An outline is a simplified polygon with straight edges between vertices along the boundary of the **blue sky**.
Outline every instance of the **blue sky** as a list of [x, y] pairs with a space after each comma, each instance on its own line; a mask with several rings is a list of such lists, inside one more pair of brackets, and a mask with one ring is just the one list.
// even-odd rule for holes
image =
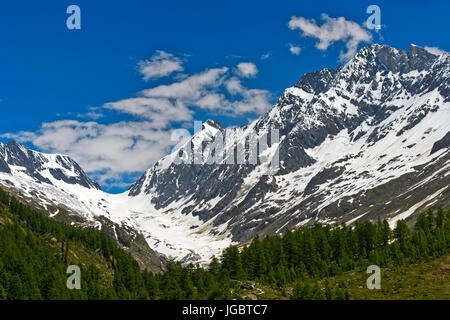
[[[292, 86], [304, 73], [326, 67], [335, 68], [353, 53], [348, 48], [350, 39], [354, 39], [358, 48], [376, 42], [407, 50], [411, 43], [450, 51], [449, 1], [356, 1], [172, 1], [164, 3], [160, 1], [15, 1], [5, 0], [0, 3], [0, 76], [1, 140], [15, 139], [36, 150], [69, 154], [109, 191], [120, 192], [161, 156], [167, 153], [173, 144], [170, 140], [172, 130], [180, 127], [191, 128], [193, 119], [202, 120], [213, 118], [227, 126], [245, 124], [267, 110], [285, 88]], [[81, 30], [68, 30], [66, 26], [66, 8], [73, 3], [81, 8]], [[364, 23], [370, 15], [365, 10], [373, 3], [380, 7], [382, 29], [377, 32], [365, 28]], [[328, 22], [336, 40], [328, 43], [320, 28]], [[340, 27], [345, 27], [350, 36], [339, 37]], [[333, 19], [344, 18], [342, 25]]]

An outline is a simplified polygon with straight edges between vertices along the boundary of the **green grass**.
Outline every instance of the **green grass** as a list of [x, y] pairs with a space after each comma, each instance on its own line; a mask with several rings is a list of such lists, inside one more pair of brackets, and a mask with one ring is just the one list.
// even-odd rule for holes
[[[326, 279], [331, 286], [343, 288], [346, 292], [348, 299], [353, 300], [450, 300], [450, 255], [446, 255], [437, 259], [421, 263], [390, 267], [381, 269], [381, 289], [368, 290], [366, 283], [367, 279], [370, 275], [364, 270], [347, 272], [340, 275], [317, 281], [317, 283], [324, 291]], [[276, 289], [266, 286], [252, 283], [255, 289], [242, 289], [237, 292], [242, 298], [266, 300], [285, 300], [290, 298], [293, 292], [294, 284], [285, 287], [284, 290]]]
[[416, 264], [387, 268], [381, 270], [381, 289], [377, 290], [369, 290], [366, 285], [366, 280], [369, 275], [364, 272], [354, 272], [339, 276], [332, 279], [336, 284], [344, 284], [351, 299], [370, 300], [450, 300], [450, 254], [432, 261]]

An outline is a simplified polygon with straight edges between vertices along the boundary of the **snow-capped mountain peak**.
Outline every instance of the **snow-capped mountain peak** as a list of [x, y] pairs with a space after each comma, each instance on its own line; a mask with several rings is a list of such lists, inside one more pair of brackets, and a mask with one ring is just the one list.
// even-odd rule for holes
[[53, 185], [64, 184], [79, 185], [89, 189], [101, 189], [99, 185], [88, 177], [77, 163], [67, 156], [56, 154], [46, 154], [30, 150], [15, 141], [9, 141], [7, 145], [0, 144], [0, 172], [11, 173], [14, 175], [31, 178], [38, 182]]
[[[7, 181], [14, 181], [16, 189], [32, 194], [31, 190], [45, 185], [53, 196], [44, 200], [68, 208], [90, 219], [103, 215], [117, 223], [124, 223], [143, 233], [151, 247], [181, 261], [206, 261], [232, 242], [241, 243], [251, 240], [254, 236], [278, 233], [316, 222], [333, 224], [344, 222], [349, 224], [366, 219], [386, 218], [394, 225], [398, 219], [412, 218], [419, 211], [432, 206], [449, 206], [450, 158], [450, 55], [435, 54], [413, 44], [407, 51], [374, 44], [360, 50], [349, 62], [337, 68], [313, 71], [302, 76], [296, 84], [286, 89], [273, 107], [258, 119], [245, 126], [224, 128], [216, 121], [210, 120], [195, 128], [193, 136], [184, 136], [174, 150], [149, 169], [124, 194], [112, 195], [102, 192], [69, 158], [34, 153], [17, 144], [0, 145], [0, 183], [8, 185]], [[246, 152], [262, 137], [267, 137], [267, 148], [258, 154], [256, 162], [243, 164], [233, 159], [238, 157], [237, 146], [244, 143]], [[274, 159], [279, 155], [279, 171], [267, 175], [264, 159]], [[226, 155], [218, 161], [210, 161], [218, 154]], [[279, 132], [279, 140], [273, 140], [271, 134]], [[66, 181], [76, 181], [76, 185], [67, 184]]]
[[[151, 174], [136, 183], [130, 192], [130, 196], [145, 195], [160, 210], [175, 204], [181, 214], [191, 214], [213, 224], [212, 232], [231, 231], [234, 241], [247, 241], [256, 234], [269, 233], [285, 230], [310, 219], [335, 222], [352, 217], [363, 210], [360, 203], [337, 206], [345, 199], [358, 198], [367, 193], [384, 188], [415, 171], [417, 166], [444, 161], [441, 154], [446, 148], [430, 156], [434, 144], [445, 145], [450, 110], [449, 99], [450, 64], [447, 55], [435, 55], [420, 47], [411, 46], [408, 52], [384, 45], [373, 44], [360, 50], [353, 59], [336, 70], [325, 69], [305, 74], [293, 87], [286, 89], [273, 108], [250, 125], [237, 128], [230, 128], [194, 137], [189, 142], [195, 145], [197, 140], [215, 141], [214, 134], [237, 132], [235, 140], [223, 146], [226, 150], [244, 136], [268, 134], [274, 128], [280, 131], [280, 143], [278, 148], [280, 159], [280, 171], [272, 177], [261, 173], [255, 165], [244, 166], [171, 164], [160, 171], [150, 170]], [[367, 220], [382, 215], [388, 216], [403, 209], [376, 208], [362, 212]], [[448, 167], [448, 161], [431, 180], [442, 188], [448, 178], [441, 175]], [[399, 207], [407, 204], [402, 195]]]

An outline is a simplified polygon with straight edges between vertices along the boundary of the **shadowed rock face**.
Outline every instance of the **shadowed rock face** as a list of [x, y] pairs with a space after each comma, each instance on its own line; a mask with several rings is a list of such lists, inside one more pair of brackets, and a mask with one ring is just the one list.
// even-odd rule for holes
[[336, 74], [336, 70], [326, 68], [321, 70], [317, 71], [310, 72], [304, 75], [295, 85], [295, 87], [303, 89], [306, 92], [314, 94], [318, 94], [326, 91], [329, 87], [333, 79]]
[[[146, 269], [156, 272], [162, 272], [167, 261], [166, 257], [154, 251], [150, 248], [143, 235], [126, 224], [118, 224], [103, 216], [95, 217], [95, 223], [83, 217], [75, 208], [68, 208], [64, 206], [57, 206], [57, 203], [50, 204], [55, 197], [51, 195], [29, 196], [22, 196], [21, 190], [17, 190], [9, 184], [0, 184], [1, 186], [26, 203], [32, 205], [46, 213], [57, 212], [52, 217], [60, 222], [76, 226], [83, 228], [88, 227], [93, 227], [96, 223], [101, 222], [101, 230], [118, 243], [118, 245], [128, 251], [137, 261], [141, 269]], [[60, 155], [48, 155], [30, 150], [16, 142], [10, 141], [6, 146], [0, 142], [0, 172], [10, 174], [16, 174], [10, 168], [14, 166], [16, 171], [18, 166], [23, 174], [24, 173], [40, 184], [46, 184], [53, 185], [52, 181], [44, 177], [41, 173], [47, 171], [55, 179], [70, 185], [80, 185], [90, 190], [101, 190], [99, 185], [88, 177], [77, 163], [68, 157]], [[49, 197], [42, 203], [40, 202], [45, 196]]]
[[42, 175], [44, 171], [48, 170], [55, 179], [60, 180], [68, 184], [77, 184], [87, 188], [102, 190], [98, 183], [92, 180], [88, 177], [77, 163], [68, 157], [60, 155], [48, 155], [33, 151], [14, 141], [9, 141], [7, 145], [0, 146], [0, 172], [11, 173], [10, 166], [22, 167], [25, 173], [36, 180], [43, 183], [52, 184], [50, 180]]
[[377, 59], [386, 66], [386, 68], [394, 73], [406, 73], [410, 72], [414, 70], [420, 71], [427, 70], [431, 67], [435, 60], [436, 56], [430, 53], [424, 49], [417, 46], [411, 45], [409, 51], [399, 50], [392, 48], [388, 46], [384, 46], [380, 47], [376, 54]]
[[[374, 44], [360, 50], [351, 61], [335, 70], [325, 69], [306, 73], [292, 88], [285, 91], [273, 108], [252, 124], [237, 129], [224, 129], [219, 123], [210, 121], [210, 125], [216, 128], [223, 134], [236, 130], [244, 131], [251, 127], [255, 135], [270, 134], [272, 129], [278, 129], [280, 137], [279, 151], [280, 169], [275, 176], [282, 176], [313, 165], [317, 162], [307, 151], [322, 144], [327, 137], [334, 136], [346, 129], [353, 141], [365, 138], [368, 145], [373, 145], [385, 138], [394, 130], [399, 138], [420, 123], [429, 115], [438, 111], [442, 103], [449, 99], [449, 58], [436, 56], [421, 48], [413, 45], [406, 51]], [[205, 221], [215, 218], [213, 225], [218, 226], [227, 221], [235, 241], [245, 241], [267, 229], [267, 225], [273, 223], [282, 205], [263, 205], [268, 194], [278, 193], [277, 181], [265, 176], [258, 176], [250, 188], [245, 185], [245, 180], [254, 175], [257, 165], [218, 165], [171, 164], [162, 170], [158, 165], [148, 171], [130, 188], [129, 196], [146, 194], [159, 210], [184, 199], [189, 199], [190, 203], [182, 208], [183, 213], [198, 216]], [[401, 130], [383, 124], [393, 113], [408, 104], [411, 97], [435, 91], [440, 93], [442, 101], [430, 101], [416, 108], [416, 112], [404, 111], [408, 116]], [[320, 184], [341, 179], [346, 171], [345, 167], [335, 166], [322, 170], [311, 177], [304, 190], [299, 190], [299, 196], [309, 196], [318, 203], [324, 198], [317, 194]], [[314, 213], [314, 201], [296, 210], [305, 210], [305, 217]], [[212, 208], [201, 208], [199, 204], [221, 198]], [[390, 103], [402, 95], [406, 97], [404, 103]], [[205, 148], [214, 142], [214, 137], [202, 143]], [[441, 144], [437, 144], [436, 149], [448, 141], [444, 138]], [[365, 123], [367, 131], [359, 130]], [[336, 162], [341, 155], [335, 154]], [[357, 154], [349, 157], [356, 158]]]
[[1, 141], [0, 142], [0, 172], [9, 173], [11, 173], [11, 171], [8, 165], [4, 159], [5, 155], [5, 147]]
[[[106, 231], [122, 245], [139, 252], [144, 244], [140, 241], [132, 248], [129, 241], [138, 233], [128, 228], [128, 222], [141, 229], [147, 240], [152, 238], [157, 219], [169, 217], [175, 228], [188, 225], [187, 240], [192, 236], [207, 236], [205, 241], [222, 240], [231, 235], [232, 241], [245, 242], [257, 235], [277, 234], [313, 222], [334, 223], [390, 217], [408, 210], [419, 201], [429, 197], [424, 206], [448, 205], [449, 165], [449, 139], [448, 126], [450, 110], [450, 59], [448, 55], [436, 56], [419, 47], [411, 46], [409, 51], [398, 50], [387, 46], [371, 45], [360, 50], [352, 60], [334, 70], [326, 69], [307, 73], [292, 87], [287, 89], [271, 109], [254, 122], [242, 127], [224, 128], [216, 121], [208, 120], [183, 147], [191, 151], [200, 150], [198, 161], [179, 164], [173, 160], [180, 156], [180, 149], [161, 159], [131, 186], [125, 201], [131, 206], [137, 204], [137, 210], [119, 207], [121, 211], [119, 220], [124, 224], [125, 234], [115, 233], [114, 228], [104, 221]], [[0, 173], [19, 170], [40, 183], [37, 189], [47, 183], [79, 184], [93, 191], [100, 187], [88, 178], [77, 164], [67, 157], [34, 153], [13, 141], [6, 146], [0, 143]], [[265, 139], [270, 149], [253, 164], [237, 164], [237, 145], [244, 143], [246, 152], [244, 158], [248, 159], [253, 140]], [[110, 217], [111, 202], [103, 199], [90, 200], [87, 192], [85, 204], [88, 208], [72, 206], [72, 200], [79, 200], [76, 195], [65, 200], [67, 210], [75, 215], [77, 209], [95, 208], [97, 222], [102, 215]], [[214, 147], [222, 143], [227, 153], [224, 161], [208, 162], [215, 154]], [[267, 175], [266, 164], [276, 158], [277, 151], [279, 156], [279, 171]], [[140, 258], [157, 265], [161, 258], [145, 251]], [[185, 261], [194, 261], [199, 254], [192, 249], [190, 255], [181, 257]], [[271, 136], [277, 129], [279, 133], [279, 142]], [[55, 187], [58, 198], [65, 192]], [[189, 215], [197, 217], [205, 223], [199, 223]], [[170, 228], [164, 220], [162, 228]], [[46, 197], [35, 190], [34, 195]], [[261, 143], [256, 148], [261, 152]]]
[[431, 151], [431, 155], [432, 154], [442, 149], [449, 149], [450, 147], [450, 131], [440, 140], [435, 142]]
[[2, 159], [0, 159], [0, 172], [8, 173], [12, 173], [11, 172], [7, 163]]

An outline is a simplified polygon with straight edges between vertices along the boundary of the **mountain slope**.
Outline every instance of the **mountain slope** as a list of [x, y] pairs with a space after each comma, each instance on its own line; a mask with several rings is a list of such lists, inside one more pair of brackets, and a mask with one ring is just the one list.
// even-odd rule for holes
[[9, 173], [18, 176], [27, 176], [32, 178], [39, 183], [46, 183], [52, 185], [57, 185], [61, 182], [73, 185], [77, 184], [89, 189], [101, 190], [100, 186], [94, 181], [89, 178], [75, 161], [66, 156], [54, 154], [44, 154], [30, 150], [12, 140], [6, 145], [0, 142], [0, 172]]
[[[0, 300], [47, 300], [122, 299], [144, 299], [155, 298], [157, 287], [153, 273], [140, 270], [137, 262], [126, 252], [104, 234], [91, 228], [87, 229], [76, 228], [63, 224], [45, 216], [40, 212], [29, 206], [23, 204], [0, 188]], [[66, 284], [70, 274], [67, 273], [68, 267], [75, 265], [80, 268], [80, 290], [68, 290]]]
[[101, 230], [113, 239], [123, 248], [132, 253], [142, 268], [146, 268], [156, 272], [161, 271], [166, 260], [165, 257], [151, 250], [141, 234], [125, 221], [114, 222], [106, 216], [90, 208], [95, 205], [105, 207], [103, 196], [107, 196], [96, 182], [90, 179], [76, 162], [67, 156], [55, 154], [46, 154], [30, 150], [16, 142], [10, 141], [6, 146], [0, 142], [0, 185], [26, 203], [31, 204], [45, 212], [58, 221], [82, 227], [91, 227]]
[[[408, 51], [374, 44], [360, 50], [354, 58], [336, 70], [325, 69], [305, 74], [293, 87], [286, 89], [271, 110], [247, 126], [224, 128], [216, 121], [209, 120], [174, 152], [160, 160], [123, 194], [111, 195], [102, 191], [69, 165], [59, 165], [52, 171], [43, 165], [28, 169], [24, 162], [15, 165], [0, 146], [0, 183], [32, 198], [43, 205], [61, 207], [90, 221], [103, 217], [115, 223], [141, 232], [152, 249], [182, 261], [207, 261], [230, 244], [247, 242], [255, 236], [279, 233], [318, 221], [331, 224], [388, 218], [393, 227], [398, 219], [414, 219], [416, 213], [427, 207], [449, 206], [449, 179], [450, 55], [435, 55], [413, 44]], [[254, 158], [253, 147], [257, 147], [258, 157]]]
[[[210, 225], [211, 232], [220, 235], [231, 234], [234, 241], [245, 242], [257, 234], [270, 234], [316, 221], [334, 223], [392, 216], [405, 212], [412, 213], [420, 207], [413, 207], [420, 202], [448, 205], [448, 131], [450, 116], [450, 61], [448, 55], [436, 56], [417, 46], [412, 46], [408, 52], [380, 45], [372, 45], [361, 50], [350, 62], [336, 70], [326, 69], [306, 74], [294, 87], [287, 89], [270, 111], [248, 126], [224, 129], [216, 122], [208, 121], [184, 148], [194, 150], [201, 140], [202, 164], [175, 164], [178, 150], [161, 160], [130, 188], [129, 196], [147, 195], [156, 208], [163, 211], [167, 206], [181, 214], [197, 216]], [[270, 135], [273, 128], [279, 129], [280, 143], [269, 150], [269, 160], [279, 151], [280, 169], [275, 175], [266, 175], [265, 164], [253, 165], [225, 165], [227, 159], [217, 165], [207, 165], [216, 137], [226, 136], [223, 153], [234, 148], [241, 140]]]

